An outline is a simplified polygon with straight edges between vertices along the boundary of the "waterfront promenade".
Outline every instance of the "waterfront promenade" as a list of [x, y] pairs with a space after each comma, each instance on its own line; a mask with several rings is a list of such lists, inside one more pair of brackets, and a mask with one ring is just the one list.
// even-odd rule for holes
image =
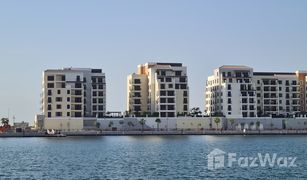
[[207, 131], [142, 131], [89, 131], [67, 132], [63, 132], [59, 135], [55, 134], [55, 135], [46, 134], [41, 132], [29, 132], [17, 133], [13, 132], [5, 133], [0, 134], [0, 138], [11, 137], [56, 137], [77, 136], [150, 136], [154, 135], [158, 136], [179, 135], [220, 135], [226, 136], [237, 135], [307, 135], [307, 130], [273, 130], [251, 131], [245, 131], [247, 132], [239, 131], [232, 131], [226, 130], [228, 131], [205, 130]]

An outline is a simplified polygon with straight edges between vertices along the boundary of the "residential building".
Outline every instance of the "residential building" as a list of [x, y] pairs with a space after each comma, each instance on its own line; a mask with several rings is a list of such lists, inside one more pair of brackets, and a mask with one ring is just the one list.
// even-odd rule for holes
[[208, 115], [223, 115], [227, 117], [245, 117], [268, 116], [285, 116], [306, 113], [306, 94], [307, 72], [301, 71], [293, 72], [254, 72], [253, 68], [245, 66], [222, 66], [214, 70], [214, 74], [208, 77], [205, 95], [205, 113]]
[[138, 67], [137, 73], [134, 73], [128, 76], [127, 81], [127, 111], [131, 113], [136, 115], [145, 114], [150, 114], [159, 116], [164, 117], [174, 117], [178, 115], [183, 115], [188, 113], [189, 107], [189, 92], [187, 71], [187, 67], [182, 65], [181, 63], [147, 63], [139, 66]]
[[65, 68], [61, 69], [52, 69], [44, 71], [43, 76], [41, 102], [41, 107], [42, 115], [44, 115], [44, 129], [81, 129], [88, 127], [95, 126], [96, 120], [98, 118], [104, 117], [106, 110], [106, 88], [105, 75], [101, 69], [73, 68]]

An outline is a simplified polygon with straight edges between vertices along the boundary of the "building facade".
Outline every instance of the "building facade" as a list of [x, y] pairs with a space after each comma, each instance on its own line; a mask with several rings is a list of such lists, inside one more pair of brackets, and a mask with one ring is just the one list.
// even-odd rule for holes
[[41, 100], [41, 107], [42, 115], [44, 115], [44, 129], [66, 129], [72, 127], [78, 129], [82, 129], [87, 126], [95, 126], [95, 119], [103, 117], [106, 112], [106, 88], [105, 75], [101, 69], [73, 68], [65, 68], [61, 69], [52, 69], [44, 71], [43, 76]]
[[127, 81], [127, 111], [132, 114], [138, 115], [144, 113], [155, 114], [162, 117], [174, 117], [178, 115], [183, 115], [188, 113], [189, 109], [189, 90], [188, 83], [187, 68], [180, 63], [147, 63], [139, 66], [137, 72], [128, 76]]
[[304, 113], [306, 113], [306, 93], [307, 73], [303, 71], [298, 71], [293, 73], [289, 72], [253, 72], [252, 68], [245, 66], [222, 66], [219, 68], [214, 70], [214, 74], [208, 78], [206, 86], [205, 97], [205, 113], [208, 115], [222, 115], [228, 117], [245, 117], [268, 116], [286, 116]]

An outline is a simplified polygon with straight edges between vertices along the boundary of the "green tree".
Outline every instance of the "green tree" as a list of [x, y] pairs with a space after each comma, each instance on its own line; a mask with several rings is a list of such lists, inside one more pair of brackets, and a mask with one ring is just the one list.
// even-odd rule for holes
[[9, 126], [9, 119], [7, 118], [3, 118], [2, 117], [1, 122], [4, 128], [5, 127]]
[[216, 122], [217, 128], [216, 129], [220, 128], [219, 127], [219, 124], [221, 120], [219, 119], [221, 118], [217, 117], [214, 119], [215, 124]]
[[199, 107], [195, 107], [190, 110], [190, 114], [192, 117], [196, 117], [201, 115], [203, 113], [201, 112]]
[[157, 129], [159, 132], [160, 127], [159, 129], [160, 122], [161, 124], [161, 120], [162, 119], [158, 118], [154, 121], [157, 123]]
[[142, 118], [139, 122], [142, 127], [142, 133], [144, 130], [144, 125], [146, 124], [146, 120]]

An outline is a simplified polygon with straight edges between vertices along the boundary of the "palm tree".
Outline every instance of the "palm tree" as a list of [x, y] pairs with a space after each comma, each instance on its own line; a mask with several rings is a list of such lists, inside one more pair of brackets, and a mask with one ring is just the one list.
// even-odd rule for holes
[[215, 124], [216, 122], [217, 128], [216, 128], [217, 130], [220, 122], [220, 118], [216, 117], [214, 120]]
[[9, 126], [9, 119], [7, 118], [3, 118], [2, 117], [1, 122], [4, 128], [5, 127]]
[[144, 126], [146, 122], [146, 120], [142, 118], [139, 122], [142, 127], [142, 134], [144, 130]]
[[135, 125], [130, 121], [126, 124], [128, 124], [130, 130], [130, 127], [133, 127]]
[[110, 121], [108, 126], [110, 127], [108, 128], [112, 128], [113, 124], [114, 124], [113, 121]]
[[232, 130], [234, 130], [234, 127], [233, 126], [235, 122], [235, 119], [231, 119], [233, 118], [229, 119], [230, 125], [231, 123]]
[[155, 121], [157, 124], [157, 129], [159, 132], [159, 124], [161, 123], [161, 119], [159, 118], [158, 117]]
[[269, 125], [271, 126], [271, 130], [273, 130], [273, 128], [274, 124], [272, 123]]
[[100, 123], [98, 122], [96, 122], [96, 127], [97, 129], [100, 128]]
[[260, 133], [260, 122], [258, 120], [256, 123], [257, 128], [259, 131]]

